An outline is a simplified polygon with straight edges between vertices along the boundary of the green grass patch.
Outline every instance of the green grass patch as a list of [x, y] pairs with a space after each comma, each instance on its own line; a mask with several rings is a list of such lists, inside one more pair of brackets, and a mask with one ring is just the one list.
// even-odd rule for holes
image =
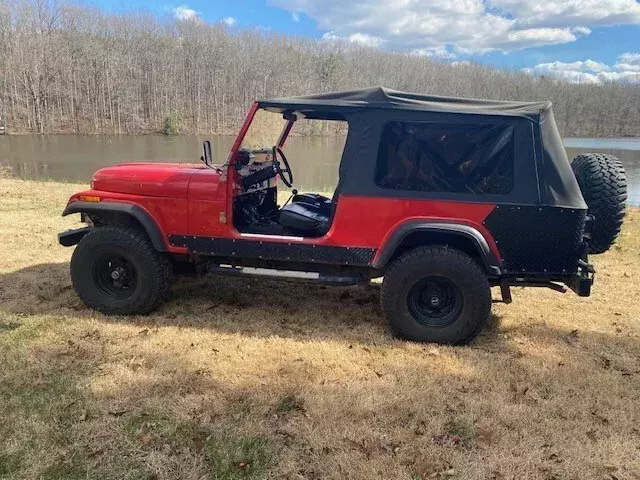
[[194, 457], [203, 456], [210, 478], [218, 480], [253, 479], [263, 478], [271, 465], [272, 455], [269, 441], [266, 437], [236, 434], [223, 427], [207, 429], [193, 422], [176, 421], [167, 416], [152, 412], [139, 412], [124, 416], [121, 422], [121, 429], [127, 439], [145, 450], [167, 449]]
[[461, 444], [468, 445], [475, 441], [477, 437], [477, 429], [475, 424], [471, 421], [466, 419], [457, 418], [448, 422], [446, 426], [448, 434], [453, 437], [458, 437]]
[[216, 480], [244, 480], [264, 478], [267, 473], [272, 461], [272, 454], [269, 442], [265, 437], [257, 436], [246, 436], [236, 435], [226, 432], [219, 432], [208, 436], [204, 446], [204, 454], [211, 473]]
[[278, 402], [276, 406], [276, 413], [287, 413], [297, 411], [304, 411], [304, 401], [301, 397], [291, 394], [281, 398]]
[[8, 478], [12, 473], [18, 471], [21, 465], [20, 458], [17, 454], [4, 453], [0, 453], [0, 479], [4, 478]]

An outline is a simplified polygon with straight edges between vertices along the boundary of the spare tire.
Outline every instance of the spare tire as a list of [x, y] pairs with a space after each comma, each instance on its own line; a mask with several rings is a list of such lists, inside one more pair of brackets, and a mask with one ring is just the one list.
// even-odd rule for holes
[[612, 246], [620, 232], [625, 213], [627, 194], [627, 184], [625, 171], [621, 163], [615, 156], [603, 154], [588, 153], [579, 155], [574, 158], [571, 165], [588, 208], [588, 214], [593, 215], [594, 219], [591, 239], [589, 243], [589, 252], [596, 254], [605, 252]]

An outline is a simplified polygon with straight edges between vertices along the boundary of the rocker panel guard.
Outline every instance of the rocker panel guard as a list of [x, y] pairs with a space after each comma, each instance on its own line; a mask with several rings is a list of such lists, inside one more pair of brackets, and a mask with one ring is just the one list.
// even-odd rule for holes
[[254, 241], [234, 239], [179, 235], [169, 235], [169, 240], [172, 245], [178, 247], [186, 247], [190, 253], [214, 256], [286, 261], [309, 263], [332, 264], [354, 266], [370, 266], [376, 251], [374, 248], [344, 247], [307, 244], [297, 244], [285, 242]]

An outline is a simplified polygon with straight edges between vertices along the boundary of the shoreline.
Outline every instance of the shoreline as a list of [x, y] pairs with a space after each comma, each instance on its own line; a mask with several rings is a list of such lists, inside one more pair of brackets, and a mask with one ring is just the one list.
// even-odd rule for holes
[[[238, 131], [230, 131], [221, 133], [205, 132], [196, 133], [184, 132], [172, 135], [167, 135], [158, 131], [131, 133], [98, 132], [80, 133], [64, 131], [41, 133], [26, 131], [19, 131], [15, 132], [8, 129], [5, 133], [0, 134], [0, 138], [7, 137], [13, 137], [38, 136], [42, 137], [53, 136], [80, 136], [84, 137], [103, 136], [126, 137], [145, 136], [154, 137], [152, 136], [163, 137], [195, 137], [218, 136], [226, 136], [235, 137]], [[576, 141], [581, 140], [596, 140], [600, 141], [615, 140], [640, 140], [640, 132], [637, 136], [603, 137], [593, 137], [577, 136], [573, 137], [567, 136], [562, 136], [563, 141], [568, 140]], [[332, 134], [312, 135], [291, 133], [290, 137], [302, 137], [306, 138], [323, 137], [332, 137], [345, 136], [342, 134]]]

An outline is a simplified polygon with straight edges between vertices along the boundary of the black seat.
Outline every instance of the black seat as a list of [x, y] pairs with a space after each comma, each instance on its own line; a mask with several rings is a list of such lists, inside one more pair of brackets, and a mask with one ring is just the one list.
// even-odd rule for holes
[[293, 202], [280, 209], [278, 221], [282, 226], [296, 233], [308, 236], [322, 236], [326, 234], [330, 227], [337, 203], [340, 192], [340, 184], [339, 182], [331, 200], [323, 196], [315, 194], [300, 194], [293, 197]]
[[309, 204], [316, 207], [320, 208], [321, 211], [327, 215], [330, 215], [331, 209], [331, 199], [319, 194], [313, 193], [304, 193], [300, 194], [297, 194], [292, 197], [292, 203], [300, 203]]
[[295, 202], [282, 207], [279, 212], [279, 223], [284, 227], [294, 232], [310, 236], [322, 236], [328, 231], [329, 223], [329, 212], [325, 212], [322, 208], [309, 203], [301, 202]]

